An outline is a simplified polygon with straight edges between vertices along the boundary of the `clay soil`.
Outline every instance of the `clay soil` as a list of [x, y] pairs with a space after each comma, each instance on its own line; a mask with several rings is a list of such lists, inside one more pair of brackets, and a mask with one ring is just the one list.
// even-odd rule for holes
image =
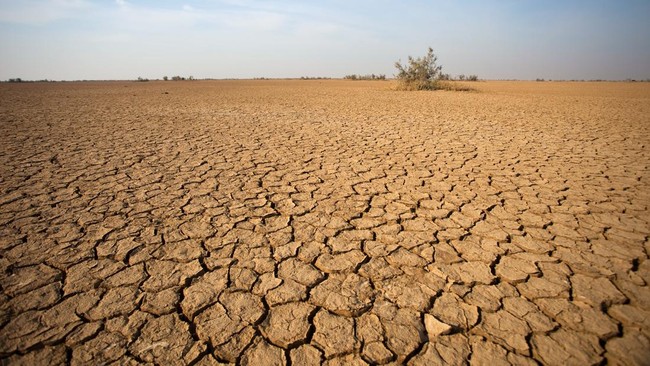
[[389, 82], [319, 81], [172, 81], [160, 82], [0, 84], [0, 355], [7, 364], [112, 364], [210, 365], [222, 363], [311, 365], [409, 364], [544, 365], [648, 364], [650, 360], [650, 167], [650, 83], [479, 82], [471, 84], [478, 92], [397, 92]]

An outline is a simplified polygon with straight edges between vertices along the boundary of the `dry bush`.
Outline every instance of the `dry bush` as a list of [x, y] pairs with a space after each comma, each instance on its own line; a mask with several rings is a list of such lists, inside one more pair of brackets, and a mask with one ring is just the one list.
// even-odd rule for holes
[[408, 63], [404, 66], [399, 61], [394, 64], [398, 71], [396, 78], [399, 82], [399, 89], [404, 90], [436, 90], [440, 89], [441, 72], [442, 66], [437, 64], [437, 56], [433, 53], [433, 49], [429, 46], [427, 54], [423, 57], [414, 58], [411, 56], [408, 57]]
[[453, 81], [439, 81], [437, 86], [437, 90], [456, 91], [461, 91], [465, 92], [476, 91], [476, 89], [457, 83]]

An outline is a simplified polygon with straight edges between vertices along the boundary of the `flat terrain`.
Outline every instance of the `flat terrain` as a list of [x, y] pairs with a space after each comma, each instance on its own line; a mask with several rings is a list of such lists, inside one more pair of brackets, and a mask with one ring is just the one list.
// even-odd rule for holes
[[0, 356], [8, 364], [214, 364], [231, 362], [243, 364], [342, 365], [375, 364], [576, 365], [609, 364], [646, 365], [650, 362], [650, 83], [481, 82], [472, 84], [479, 92], [399, 92], [390, 90], [390, 82], [318, 81], [139, 82], [0, 84]]

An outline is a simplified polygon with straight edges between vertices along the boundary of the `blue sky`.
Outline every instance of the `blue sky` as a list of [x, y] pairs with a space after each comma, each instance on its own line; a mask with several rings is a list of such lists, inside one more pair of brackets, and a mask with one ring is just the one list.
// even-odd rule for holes
[[394, 62], [410, 55], [424, 55], [428, 46], [433, 47], [445, 72], [452, 74], [476, 74], [485, 79], [605, 79], [650, 79], [650, 0], [577, 1], [531, 0], [443, 0], [439, 1], [409, 0], [340, 0], [318, 1], [279, 0], [189, 0], [185, 1], [105, 0], [0, 0], [0, 80], [17, 77], [25, 79], [108, 79], [161, 78], [165, 75], [192, 75], [197, 78], [236, 78], [321, 76], [338, 77], [354, 73], [395, 74]]

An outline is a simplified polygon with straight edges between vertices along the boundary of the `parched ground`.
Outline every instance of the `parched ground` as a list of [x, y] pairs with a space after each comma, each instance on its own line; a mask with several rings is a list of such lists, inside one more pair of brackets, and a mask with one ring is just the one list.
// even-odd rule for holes
[[221, 363], [310, 365], [405, 364], [571, 365], [612, 364], [639, 365], [650, 364], [650, 83], [554, 83], [502, 82], [473, 83], [481, 92], [395, 92], [387, 82], [301, 81], [199, 81], [195, 82], [0, 84], [0, 354], [5, 364], [111, 364], [209, 365]]

